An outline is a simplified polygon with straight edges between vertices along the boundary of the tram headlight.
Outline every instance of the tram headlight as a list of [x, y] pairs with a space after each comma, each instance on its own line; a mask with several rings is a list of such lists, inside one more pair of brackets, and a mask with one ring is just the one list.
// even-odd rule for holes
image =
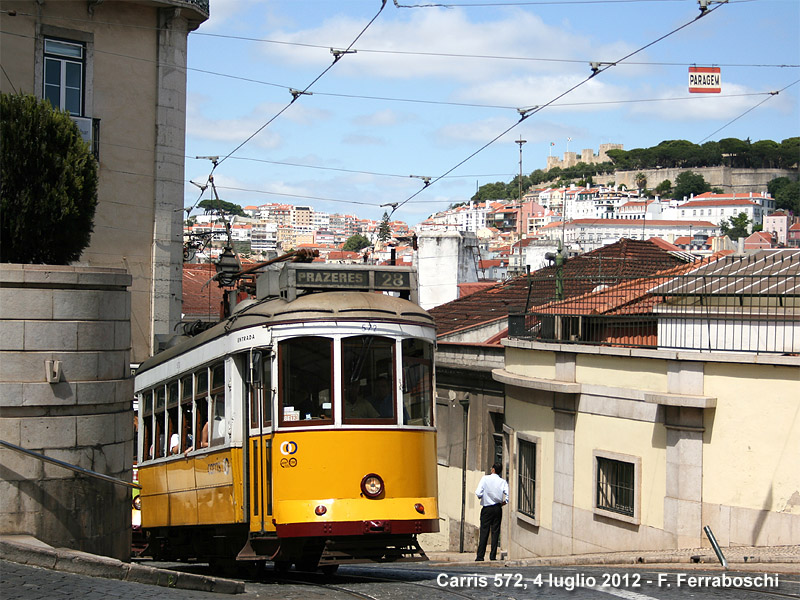
[[132, 501], [132, 508], [136, 510], [141, 510], [141, 498], [138, 494]]
[[371, 473], [364, 476], [361, 482], [361, 490], [364, 495], [370, 498], [377, 498], [383, 491], [384, 487], [384, 483], [382, 479], [378, 474]]

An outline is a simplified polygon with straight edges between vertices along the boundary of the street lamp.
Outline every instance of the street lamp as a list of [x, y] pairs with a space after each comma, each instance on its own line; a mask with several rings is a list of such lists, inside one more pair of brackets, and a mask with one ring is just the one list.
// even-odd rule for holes
[[520, 139], [515, 141], [519, 146], [519, 178], [518, 182], [519, 186], [519, 209], [517, 223], [517, 232], [521, 238], [521, 234], [522, 207], [522, 145], [528, 141], [522, 139], [520, 135]]
[[466, 480], [467, 458], [468, 416], [470, 404], [470, 393], [466, 392], [459, 402], [464, 411], [463, 442], [462, 469], [462, 475], [461, 498], [462, 502], [461, 511], [460, 537], [459, 550], [460, 554], [464, 552], [465, 509], [466, 499]]

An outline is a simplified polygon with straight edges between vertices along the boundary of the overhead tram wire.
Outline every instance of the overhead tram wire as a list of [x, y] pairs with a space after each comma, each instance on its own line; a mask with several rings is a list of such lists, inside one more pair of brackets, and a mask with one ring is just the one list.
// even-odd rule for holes
[[401, 202], [387, 203], [381, 206], [391, 206], [392, 210], [388, 217], [393, 216], [397, 209], [404, 205], [428, 188], [465, 163], [514, 129], [530, 116], [539, 112], [555, 103], [556, 101], [582, 86], [599, 74], [635, 55], [682, 30], [709, 14], [715, 11], [724, 4], [720, 3], [710, 9], [701, 10], [700, 14], [691, 20], [633, 51], [616, 61], [608, 63], [603, 62], [591, 63], [592, 73], [586, 78], [555, 97], [546, 103], [529, 109], [519, 109], [520, 119], [498, 135], [441, 175], [427, 182], [425, 186]]
[[772, 98], [778, 95], [782, 92], [800, 82], [800, 80], [795, 80], [795, 81], [779, 90], [771, 92], [769, 95], [756, 105], [748, 109], [713, 132], [701, 140], [698, 144], [701, 144], [721, 131], [750, 112], [754, 110]]
[[[453, 58], [463, 58], [574, 63], [586, 63], [586, 59], [570, 59], [512, 56], [480, 55], [372, 49], [366, 48], [349, 48], [361, 53], [375, 53]], [[517, 6], [544, 4], [565, 5], [587, 3], [634, 3], [657, 2], [684, 2], [688, 0], [600, 0], [564, 1], [554, 0], [547, 2], [488, 3], [469, 5], [448, 4], [436, 6], [468, 7], [473, 6]], [[189, 32], [189, 36], [198, 36], [265, 43], [309, 48], [328, 49], [330, 45], [313, 44], [206, 32], [196, 30]], [[55, 20], [133, 28], [151, 31], [168, 31], [165, 27], [144, 26], [127, 23], [106, 22], [93, 19], [80, 19], [72, 17], [56, 16], [48, 15], [48, 19]], [[724, 67], [753, 68], [800, 68], [800, 64], [767, 64], [723, 63], [711, 61], [715, 66]], [[657, 62], [648, 62], [628, 61], [625, 66], [645, 65], [656, 66], [695, 66], [695, 63]], [[95, 49], [94, 53], [100, 53], [149, 62], [158, 63], [158, 61]], [[5, 35], [12, 35], [34, 39], [35, 37], [8, 31], [0, 31]], [[195, 68], [187, 68], [186, 70], [226, 76], [222, 74]], [[286, 86], [239, 77], [238, 79], [282, 87]], [[751, 2], [757, 0], [726, 0], [728, 4]], [[16, 16], [36, 17], [36, 15], [17, 11]], [[7, 13], [7, 10], [0, 10], [0, 13]], [[403, 6], [407, 8], [414, 6]]]
[[[535, 0], [512, 2], [495, 2], [457, 3], [434, 3], [411, 5], [402, 5], [398, 3], [398, 0], [394, 0], [395, 6], [399, 8], [475, 8], [517, 6], [533, 6], [556, 5], [560, 6], [571, 5], [602, 4], [621, 4], [644, 3], [670, 2], [671, 3], [683, 2], [686, 0]], [[729, 0], [729, 3], [741, 3], [755, 1], [753, 0]]]
[[[318, 81], [346, 54], [350, 52], [355, 44], [375, 21], [384, 9], [387, 0], [381, 0], [381, 7], [371, 20], [365, 26], [347, 47], [343, 51], [334, 54], [333, 62], [329, 65], [315, 78], [304, 88], [298, 92], [292, 92], [292, 100], [276, 114], [230, 152], [220, 160], [217, 166], [229, 158], [257, 135], [284, 112], [302, 95], [307, 94], [309, 89]], [[332, 47], [330, 52], [334, 53]]]
[[[382, 12], [385, 7], [387, 0], [381, 0], [381, 6], [379, 10], [347, 47], [344, 51], [334, 52], [334, 48], [330, 48], [331, 52], [334, 56], [333, 62], [324, 69], [323, 71], [301, 90], [290, 89], [292, 96], [292, 100], [243, 141], [227, 154], [221, 158], [217, 157], [213, 157], [213, 166], [207, 180], [206, 186], [213, 183], [213, 174], [217, 167], [223, 162], [229, 158], [268, 126], [293, 105], [298, 98], [303, 95], [309, 94], [308, 90], [328, 72], [345, 54], [349, 53], [354, 45], [374, 22]], [[198, 200], [188, 211], [189, 212], [194, 209], [199, 201], [199, 197]], [[201, 188], [204, 193], [205, 188]]]
[[[575, 59], [490, 55], [484, 55], [394, 50], [388, 50], [364, 48], [353, 48], [359, 53], [365, 54], [369, 53], [380, 54], [452, 58], [462, 58], [488, 60], [539, 62], [572, 63], [584, 64], [589, 61], [585, 59]], [[194, 31], [189, 34], [195, 36], [215, 37], [219, 38], [308, 48], [325, 49], [331, 47], [327, 45], [315, 44], [260, 38]], [[800, 68], [800, 64], [758, 64], [736, 63], [721, 63], [712, 61], [715, 66], [723, 67], [784, 68]], [[683, 67], [696, 65], [696, 63], [671, 62], [631, 61], [624, 64], [628, 66], [676, 66]]]

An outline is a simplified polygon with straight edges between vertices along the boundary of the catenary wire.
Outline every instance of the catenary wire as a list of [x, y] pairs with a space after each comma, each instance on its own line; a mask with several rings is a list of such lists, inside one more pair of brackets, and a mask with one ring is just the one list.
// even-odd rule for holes
[[386, 206], [392, 206], [392, 211], [389, 216], [393, 215], [396, 210], [450, 173], [478, 154], [515, 128], [530, 116], [537, 113], [550, 106], [560, 99], [586, 83], [599, 74], [637, 54], [691, 25], [703, 17], [717, 10], [723, 4], [718, 4], [712, 8], [701, 12], [698, 16], [626, 55], [616, 61], [609, 63], [599, 63], [589, 76], [558, 95], [543, 105], [537, 106], [528, 112], [521, 112], [520, 119], [498, 135], [451, 168], [442, 175], [431, 180], [422, 188], [401, 202], [397, 203], [387, 203]]
[[386, 0], [381, 0], [381, 7], [374, 16], [364, 27], [347, 47], [338, 55], [334, 55], [334, 61], [329, 65], [297, 94], [293, 94], [293, 98], [288, 104], [237, 146], [221, 159], [215, 166], [216, 167], [234, 154], [257, 135], [265, 128], [282, 114], [302, 95], [306, 94], [311, 87], [333, 68], [340, 58], [349, 52], [355, 44], [375, 21], [384, 9], [386, 4]]
[[772, 93], [754, 106], [748, 109], [704, 138], [699, 143], [701, 144], [713, 136], [753, 110], [757, 108], [775, 96], [800, 82], [800, 80], [797, 80], [779, 90]]

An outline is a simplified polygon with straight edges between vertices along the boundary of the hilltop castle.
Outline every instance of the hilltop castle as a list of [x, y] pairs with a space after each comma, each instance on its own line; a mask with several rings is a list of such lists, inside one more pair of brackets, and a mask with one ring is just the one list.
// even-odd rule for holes
[[596, 156], [592, 149], [583, 149], [579, 156], [576, 152], [565, 152], [562, 159], [552, 156], [547, 157], [547, 165], [544, 171], [548, 171], [555, 167], [566, 168], [574, 166], [580, 162], [588, 164], [596, 164], [609, 161], [607, 150], [619, 149], [620, 150], [624, 149], [622, 144], [612, 144], [600, 144], [599, 148], [599, 152]]

